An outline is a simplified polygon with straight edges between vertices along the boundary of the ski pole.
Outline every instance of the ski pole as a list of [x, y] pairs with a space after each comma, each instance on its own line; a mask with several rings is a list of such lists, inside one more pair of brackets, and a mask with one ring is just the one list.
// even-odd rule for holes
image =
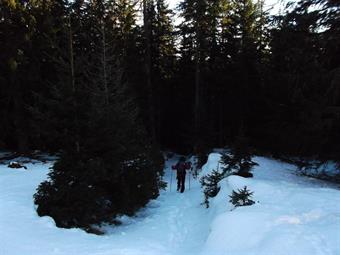
[[189, 171], [189, 191], [190, 189], [190, 183], [191, 175], [191, 171]]
[[172, 180], [173, 170], [171, 168], [171, 172], [170, 185], [170, 191], [171, 193]]

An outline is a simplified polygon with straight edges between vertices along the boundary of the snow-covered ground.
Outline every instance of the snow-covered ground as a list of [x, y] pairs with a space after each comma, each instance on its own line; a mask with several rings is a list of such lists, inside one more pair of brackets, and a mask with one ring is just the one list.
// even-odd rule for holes
[[[254, 159], [259, 163], [254, 172], [255, 178], [249, 179], [232, 176], [221, 181], [221, 189], [217, 197], [211, 200], [210, 208], [206, 209], [201, 204], [203, 198], [198, 181], [191, 178], [191, 187], [182, 194], [176, 192], [175, 177], [173, 172], [171, 192], [169, 185], [167, 190], [162, 192], [159, 198], [151, 202], [133, 218], [122, 218], [124, 224], [116, 228], [106, 227], [107, 234], [103, 236], [96, 236], [77, 229], [64, 229], [56, 228], [53, 220], [48, 217], [38, 217], [35, 211], [32, 197], [38, 184], [45, 179], [51, 163], [26, 164], [28, 170], [12, 169], [0, 164], [0, 255], [91, 255], [199, 255], [250, 255], [254, 254], [269, 255], [340, 255], [340, 191], [336, 186], [295, 175], [291, 165], [261, 157]], [[254, 192], [254, 200], [258, 201], [255, 205], [233, 209], [228, 197], [233, 189], [241, 188], [245, 185]], [[208, 162], [202, 172], [207, 173], [218, 166], [219, 154], [210, 154]], [[166, 171], [165, 180], [171, 181], [171, 165], [177, 162], [175, 158], [166, 162]]]
[[[256, 157], [255, 161], [259, 164], [254, 171], [254, 178], [248, 179], [236, 176], [231, 176], [221, 181], [221, 189], [219, 193], [211, 202], [212, 213], [216, 216], [211, 225], [211, 231], [203, 249], [204, 254], [218, 255], [222, 254], [249, 255], [309, 255], [336, 255], [340, 254], [340, 190], [336, 186], [310, 178], [296, 176], [292, 165], [261, 157]], [[252, 198], [256, 201], [256, 205], [234, 208], [228, 202], [230, 193], [245, 186], [255, 193]], [[219, 154], [211, 154], [209, 162], [213, 165], [219, 158]]]

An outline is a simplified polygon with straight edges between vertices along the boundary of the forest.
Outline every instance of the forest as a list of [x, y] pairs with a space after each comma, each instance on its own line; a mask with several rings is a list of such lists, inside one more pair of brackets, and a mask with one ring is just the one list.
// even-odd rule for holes
[[[2, 147], [22, 152], [33, 150], [56, 151], [70, 147], [84, 148], [89, 138], [85, 132], [100, 133], [99, 127], [116, 128], [113, 119], [99, 125], [98, 119], [105, 110], [121, 112], [128, 111], [127, 118], [134, 122], [134, 128], [148, 136], [148, 141], [159, 148], [164, 148], [187, 152], [206, 150], [213, 147], [231, 144], [241, 128], [253, 147], [274, 153], [312, 156], [339, 157], [340, 73], [339, 2], [322, 0], [291, 2], [285, 11], [272, 17], [264, 7], [264, 2], [219, 0], [215, 1], [186, 0], [180, 3], [177, 10], [170, 10], [164, 0], [147, 0], [143, 2], [128, 0], [66, 1], [62, 0], [10, 1], [4, 0], [1, 4], [0, 32], [1, 40], [1, 77], [1, 131], [0, 140]], [[174, 11], [180, 15], [175, 20]]]
[[50, 179], [40, 184], [35, 197], [38, 215], [51, 215], [60, 227], [79, 227], [93, 233], [92, 224], [112, 221], [112, 215], [131, 214], [159, 195], [159, 190], [166, 185], [162, 180], [164, 161], [160, 151], [174, 151], [184, 154], [192, 154], [204, 158], [214, 148], [233, 147], [242, 140], [242, 146], [251, 148], [251, 152], [276, 157], [298, 157], [311, 159], [340, 161], [340, 2], [336, 0], [306, 0], [288, 1], [280, 12], [272, 14], [263, 0], [182, 0], [174, 10], [163, 0], [1, 0], [0, 8], [0, 148], [27, 155], [37, 150], [60, 155], [49, 175]]

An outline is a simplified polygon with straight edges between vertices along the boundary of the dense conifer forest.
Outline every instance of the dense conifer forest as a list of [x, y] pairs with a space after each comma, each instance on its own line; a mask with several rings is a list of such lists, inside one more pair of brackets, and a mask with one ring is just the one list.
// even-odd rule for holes
[[[95, 0], [91, 1], [41, 0], [32, 1], [6, 0], [1, 2], [0, 31], [1, 132], [0, 139], [1, 147], [22, 152], [37, 149], [48, 151], [58, 151], [66, 148], [83, 149], [89, 143], [99, 144], [88, 136], [88, 131], [95, 136], [107, 128], [118, 129], [116, 121], [124, 128], [131, 126], [129, 121], [135, 122], [134, 128], [148, 137], [147, 141], [161, 148], [198, 152], [217, 146], [224, 146], [232, 143], [242, 127], [251, 144], [256, 148], [273, 153], [300, 155], [338, 157], [339, 145], [339, 113], [340, 21], [338, 1], [316, 0], [291, 1], [286, 8], [276, 15], [269, 15], [263, 1], [203, 0], [183, 0], [176, 9], [172, 11], [164, 0]], [[124, 115], [125, 121], [105, 117], [111, 111], [116, 111], [116, 115]]]
[[340, 2], [336, 0], [310, 0], [288, 1], [286, 7], [273, 16], [263, 0], [182, 0], [173, 11], [164, 0], [1, 0], [0, 8], [0, 148], [26, 154], [35, 150], [57, 153], [61, 156], [50, 174], [50, 179], [40, 185], [35, 198], [39, 215], [51, 215], [61, 227], [82, 227], [91, 233], [91, 225], [112, 219], [112, 215], [131, 214], [155, 197], [163, 186], [162, 177], [163, 161], [160, 150], [170, 150], [188, 154], [205, 155], [211, 148], [235, 145], [239, 136], [258, 153], [266, 153], [277, 157], [292, 156], [340, 160]]

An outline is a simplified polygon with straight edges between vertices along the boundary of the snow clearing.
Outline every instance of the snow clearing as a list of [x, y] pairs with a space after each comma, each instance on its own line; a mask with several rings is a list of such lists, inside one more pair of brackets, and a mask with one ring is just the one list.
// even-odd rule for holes
[[[198, 179], [190, 178], [190, 190], [188, 174], [185, 193], [181, 194], [176, 191], [176, 176], [171, 167], [178, 160], [177, 156], [166, 161], [164, 180], [168, 182], [168, 186], [157, 199], [152, 201], [134, 217], [121, 217], [122, 224], [116, 227], [104, 226], [105, 235], [97, 236], [78, 229], [58, 229], [51, 217], [38, 217], [33, 202], [33, 195], [39, 183], [46, 179], [48, 171], [54, 162], [43, 163], [37, 162], [25, 164], [27, 170], [9, 168], [5, 165], [0, 165], [0, 255], [71, 255], [75, 254], [92, 255], [225, 255], [340, 255], [340, 191], [338, 186], [305, 177], [297, 176], [293, 165], [262, 157], [253, 158], [259, 165], [254, 168], [254, 178], [244, 178], [237, 176], [230, 176], [221, 181], [219, 194], [210, 201], [210, 208], [206, 209], [203, 204], [203, 195]], [[229, 201], [232, 190], [242, 189], [245, 185], [254, 193], [253, 199], [257, 202], [253, 205], [234, 208]], [[209, 173], [219, 165], [220, 153], [211, 153], [199, 176]], [[170, 192], [170, 180], [172, 181]]]

